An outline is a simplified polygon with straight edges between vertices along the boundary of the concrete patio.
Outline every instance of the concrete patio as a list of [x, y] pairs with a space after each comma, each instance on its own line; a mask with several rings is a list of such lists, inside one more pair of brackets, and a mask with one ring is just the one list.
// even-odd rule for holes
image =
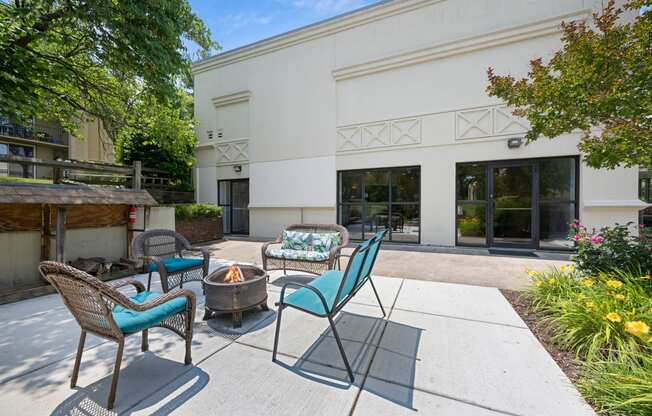
[[[114, 412], [105, 409], [116, 345], [93, 336], [87, 338], [77, 389], [68, 388], [79, 329], [57, 294], [0, 306], [0, 324], [4, 330], [0, 345], [0, 414], [61, 415], [162, 415], [255, 414], [278, 415], [527, 415], [546, 416], [595, 414], [496, 288], [393, 278], [374, 278], [389, 318], [384, 320], [368, 284], [337, 317], [337, 327], [357, 379], [351, 386], [327, 322], [288, 308], [284, 315], [279, 346], [281, 364], [271, 362], [275, 317], [274, 306], [285, 278], [274, 272], [268, 286], [270, 311], [248, 313], [240, 330], [231, 329], [229, 319], [219, 318], [203, 323], [203, 297], [198, 282], [187, 285], [197, 293], [198, 304], [193, 345], [193, 366], [183, 366], [184, 346], [182, 340], [162, 328], [150, 331], [150, 352], [140, 353], [140, 336], [128, 337]], [[292, 280], [305, 281], [309, 278], [297, 275]]]

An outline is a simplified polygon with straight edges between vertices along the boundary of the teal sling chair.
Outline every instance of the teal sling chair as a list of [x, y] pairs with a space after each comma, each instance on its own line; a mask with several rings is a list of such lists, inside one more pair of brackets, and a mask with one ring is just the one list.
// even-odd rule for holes
[[[354, 376], [335, 326], [333, 318], [360, 289], [368, 280], [371, 285], [384, 317], [386, 316], [383, 306], [371, 277], [371, 272], [382, 241], [388, 230], [384, 230], [359, 245], [353, 253], [345, 271], [329, 270], [308, 284], [291, 282], [284, 284], [281, 291], [280, 300], [277, 304], [278, 310], [272, 360], [276, 362], [280, 326], [283, 309], [291, 307], [318, 317], [327, 317], [350, 379], [353, 384]], [[285, 292], [288, 287], [293, 287], [298, 289], [285, 297]]]

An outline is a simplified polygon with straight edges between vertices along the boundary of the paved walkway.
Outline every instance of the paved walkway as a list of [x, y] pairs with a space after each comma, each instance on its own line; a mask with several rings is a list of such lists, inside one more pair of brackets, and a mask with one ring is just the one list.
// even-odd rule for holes
[[[415, 247], [415, 251], [395, 248], [385, 245], [379, 255], [375, 267], [377, 275], [422, 280], [457, 283], [516, 290], [524, 289], [529, 282], [525, 269], [540, 270], [546, 270], [552, 267], [558, 267], [569, 262], [523, 257], [512, 257], [493, 255], [454, 254], [417, 251], [423, 248]], [[261, 249], [262, 243], [258, 242], [239, 240], [229, 240], [206, 245], [211, 249], [213, 258], [228, 258], [261, 264]], [[343, 251], [349, 254], [354, 249], [348, 248]]]
[[[234, 332], [225, 317], [202, 323], [203, 297], [198, 283], [187, 285], [198, 294], [198, 310], [193, 347], [193, 366], [183, 366], [184, 343], [171, 333], [158, 328], [150, 332], [150, 353], [139, 352], [140, 336], [128, 337], [119, 385], [115, 413], [104, 410], [116, 346], [97, 337], [88, 336], [77, 389], [70, 390], [69, 383], [79, 328], [56, 295], [0, 306], [0, 325], [3, 329], [0, 350], [0, 414], [69, 415], [253, 415], [416, 415], [467, 416], [484, 415], [581, 416], [595, 415], [497, 289], [483, 287], [378, 277], [375, 281], [389, 316], [384, 320], [370, 288], [365, 286], [337, 318], [337, 327], [357, 378], [351, 386], [326, 321], [288, 309], [284, 315], [279, 348], [282, 364], [271, 363], [271, 354], [274, 332], [275, 311], [248, 313], [242, 329]], [[284, 278], [275, 273], [268, 287], [271, 307], [278, 298]], [[305, 281], [306, 277], [292, 276], [293, 280]]]

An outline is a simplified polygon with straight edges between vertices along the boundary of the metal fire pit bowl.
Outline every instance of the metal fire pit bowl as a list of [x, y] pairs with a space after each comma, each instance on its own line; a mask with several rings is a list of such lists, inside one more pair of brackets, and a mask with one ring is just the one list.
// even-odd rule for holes
[[214, 314], [231, 313], [234, 329], [242, 326], [242, 312], [261, 306], [264, 311], [268, 310], [267, 302], [267, 274], [265, 270], [254, 265], [242, 264], [236, 264], [242, 272], [244, 278], [244, 282], [225, 283], [224, 280], [230, 265], [222, 266], [204, 278], [205, 304], [205, 311], [204, 320], [210, 319]]

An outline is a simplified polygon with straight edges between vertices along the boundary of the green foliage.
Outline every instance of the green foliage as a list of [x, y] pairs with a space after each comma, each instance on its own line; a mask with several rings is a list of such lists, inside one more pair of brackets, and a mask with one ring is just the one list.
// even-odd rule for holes
[[[649, 325], [652, 325], [652, 299], [642, 283], [648, 281], [649, 277], [623, 272], [588, 277], [572, 270], [568, 272], [555, 271], [546, 273], [537, 273], [532, 276], [534, 284], [529, 292], [536, 309], [545, 312], [547, 322], [556, 329], [552, 340], [573, 351], [580, 357], [589, 359], [627, 352], [637, 352], [646, 351], [652, 354], [652, 334], [649, 333]], [[632, 327], [628, 333], [628, 326], [632, 322], [642, 322], [648, 329], [647, 333], [636, 333]]]
[[164, 170], [172, 175], [178, 185], [184, 189], [188, 188], [192, 189], [191, 178], [191, 169], [195, 159], [194, 152], [197, 139], [194, 128], [195, 124], [192, 113], [192, 96], [186, 92], [179, 90], [176, 99], [171, 105], [162, 103], [154, 96], [144, 94], [138, 95], [127, 118], [127, 122], [118, 133], [115, 147], [117, 160], [125, 164], [131, 164], [136, 160], [142, 161], [144, 167]]
[[222, 212], [222, 208], [216, 205], [208, 204], [185, 204], [181, 205], [175, 205], [175, 220], [186, 220], [198, 218], [208, 218], [221, 216]]
[[190, 82], [190, 57], [184, 45], [185, 40], [195, 42], [206, 51], [216, 46], [203, 22], [193, 13], [187, 0], [114, 1], [98, 0], [43, 0], [17, 1], [0, 3], [0, 108], [19, 117], [33, 117], [58, 121], [70, 131], [74, 131], [81, 114], [100, 118], [110, 134], [117, 130], [128, 113], [129, 102], [133, 97], [133, 86], [154, 98], [161, 105], [175, 100], [177, 87], [180, 81]]
[[579, 387], [583, 394], [602, 410], [612, 415], [632, 415], [642, 416], [652, 414], [652, 354], [646, 353], [630, 353], [621, 355], [614, 359], [602, 359], [587, 363], [583, 367], [584, 375], [579, 382]]
[[530, 142], [544, 136], [552, 138], [580, 129], [583, 133], [580, 148], [588, 165], [598, 168], [613, 168], [617, 166], [652, 165], [652, 58], [650, 38], [652, 31], [652, 9], [642, 7], [652, 5], [652, 0], [629, 0], [623, 9], [637, 15], [633, 22], [624, 24], [619, 20], [624, 10], [614, 7], [614, 1], [610, 0], [601, 14], [594, 14], [594, 27], [582, 21], [562, 23], [562, 49], [556, 53], [547, 64], [540, 58], [531, 61], [528, 77], [523, 79], [496, 75], [491, 67], [488, 71], [489, 86], [487, 90], [490, 95], [500, 98], [515, 109], [514, 114], [527, 118], [532, 127], [525, 137]]
[[571, 225], [570, 239], [577, 244], [578, 252], [576, 259], [577, 266], [580, 271], [590, 274], [596, 274], [602, 272], [610, 272], [616, 270], [625, 270], [639, 275], [652, 274], [652, 235], [649, 229], [640, 228], [638, 237], [631, 235], [632, 223], [610, 227], [604, 227], [597, 231], [588, 232], [586, 228], [577, 222]]

